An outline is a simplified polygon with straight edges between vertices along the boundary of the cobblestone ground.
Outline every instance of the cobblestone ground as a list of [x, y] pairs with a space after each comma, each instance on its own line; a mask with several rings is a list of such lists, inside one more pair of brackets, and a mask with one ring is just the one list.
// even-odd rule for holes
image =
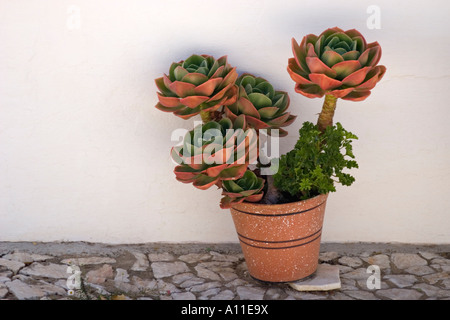
[[[286, 300], [322, 299], [337, 300], [353, 300], [396, 299], [401, 300], [450, 299], [450, 246], [429, 246], [370, 244], [322, 244], [319, 262], [338, 266], [340, 271], [341, 289], [323, 292], [316, 291], [306, 292], [296, 291], [286, 284], [267, 284], [255, 280], [249, 275], [239, 244], [222, 245], [190, 244], [107, 245], [83, 243], [18, 243], [0, 242], [0, 299], [8, 300], [25, 299], [57, 300], [82, 299], [213, 300]], [[373, 287], [376, 283], [368, 278], [376, 275], [370, 265], [378, 265], [380, 272], [379, 288]], [[80, 289], [70, 290], [70, 278], [75, 280], [79, 274], [81, 283]]]

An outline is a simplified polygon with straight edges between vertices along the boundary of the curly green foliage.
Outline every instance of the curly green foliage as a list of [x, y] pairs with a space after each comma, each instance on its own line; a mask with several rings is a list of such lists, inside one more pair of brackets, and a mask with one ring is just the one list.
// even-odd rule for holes
[[299, 138], [293, 150], [280, 157], [279, 170], [274, 176], [274, 184], [280, 191], [290, 194], [291, 197], [298, 200], [304, 200], [318, 195], [336, 191], [335, 186], [335, 182], [347, 186], [351, 185], [356, 179], [349, 174], [342, 172], [346, 169], [358, 168], [358, 165], [354, 158], [351, 141], [358, 138], [355, 135], [345, 130], [340, 123], [327, 127], [324, 133], [321, 133], [317, 126], [309, 122], [305, 122], [299, 132]]

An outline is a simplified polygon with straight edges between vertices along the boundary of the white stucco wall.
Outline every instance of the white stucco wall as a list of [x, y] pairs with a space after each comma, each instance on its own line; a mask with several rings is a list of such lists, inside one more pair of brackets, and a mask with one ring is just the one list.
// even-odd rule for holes
[[[448, 99], [450, 68], [449, 5], [448, 1], [340, 1], [228, 1], [48, 0], [0, 0], [0, 241], [88, 241], [112, 243], [137, 243], [158, 241], [181, 242], [229, 242], [237, 239], [229, 212], [219, 208], [220, 190], [202, 191], [175, 181], [169, 156], [171, 131], [180, 127], [191, 129], [193, 123], [156, 110], [156, 88], [153, 81], [167, 71], [172, 62], [184, 59], [193, 53], [228, 56], [229, 62], [241, 72], [247, 71], [266, 78], [278, 89], [288, 91], [291, 98], [291, 112], [299, 116], [281, 145], [283, 154], [295, 144], [299, 127], [303, 121], [315, 121], [323, 100], [306, 98], [294, 92], [294, 84], [286, 71], [287, 60], [291, 57], [291, 37], [299, 40], [308, 33], [318, 34], [329, 27], [356, 28], [364, 34], [368, 42], [378, 41], [384, 50], [380, 64], [387, 65], [387, 74], [365, 102], [338, 101], [335, 119], [360, 137], [354, 148], [361, 169], [354, 172], [357, 180], [352, 187], [341, 187], [329, 197], [322, 241], [365, 241], [423, 243], [450, 243], [450, 108]], [[368, 5], [377, 5], [380, 9], [380, 29], [368, 29]]]

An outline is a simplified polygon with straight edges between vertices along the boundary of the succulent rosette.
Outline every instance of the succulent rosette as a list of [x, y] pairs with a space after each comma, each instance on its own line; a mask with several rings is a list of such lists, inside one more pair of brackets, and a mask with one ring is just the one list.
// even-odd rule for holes
[[247, 169], [249, 163], [255, 161], [257, 157], [257, 136], [255, 131], [247, 128], [246, 119], [242, 116], [236, 119], [233, 123], [229, 118], [224, 118], [218, 122], [212, 121], [198, 126], [186, 134], [182, 145], [173, 147], [171, 153], [172, 157], [179, 165], [175, 167], [174, 172], [178, 181], [185, 183], [193, 183], [194, 186], [202, 190], [207, 189], [213, 185], [221, 186], [221, 182], [225, 180], [231, 180], [241, 178]]
[[256, 129], [280, 129], [279, 135], [282, 136], [288, 135], [286, 131], [280, 128], [289, 125], [295, 120], [296, 116], [291, 115], [287, 110], [290, 102], [288, 94], [283, 91], [275, 91], [272, 85], [266, 80], [260, 77], [256, 77], [250, 74], [243, 74], [237, 79], [236, 83], [239, 87], [238, 97], [235, 103], [228, 105], [225, 109], [225, 115], [234, 121], [239, 115], [244, 115], [249, 125]]
[[263, 190], [264, 186], [264, 179], [258, 177], [251, 170], [247, 170], [241, 178], [234, 181], [230, 180], [223, 181], [222, 185], [223, 189], [222, 195], [224, 196], [221, 200], [220, 208], [224, 209], [229, 208], [233, 205], [244, 201], [251, 202], [257, 202], [261, 200], [264, 194]]
[[299, 45], [296, 40], [292, 38], [292, 46], [294, 58], [290, 58], [287, 69], [292, 79], [296, 82], [295, 91], [309, 98], [321, 97], [325, 95], [330, 95], [347, 100], [361, 101], [367, 98], [376, 84], [383, 76], [386, 70], [385, 66], [377, 65], [381, 57], [382, 50], [377, 41], [367, 44], [365, 38], [355, 29], [345, 31], [336, 27], [324, 31], [318, 36], [311, 34], [304, 37]]
[[196, 115], [203, 111], [208, 112], [212, 112], [224, 105], [234, 103], [236, 99], [237, 88], [235, 82], [238, 76], [236, 69], [230, 66], [227, 62], [227, 57], [224, 56], [216, 60], [212, 56], [206, 55], [196, 55], [194, 54], [185, 60], [177, 63], [172, 63], [168, 74], [155, 80], [156, 85], [160, 91], [158, 95], [159, 102], [156, 106], [160, 111], [171, 112], [185, 120]]

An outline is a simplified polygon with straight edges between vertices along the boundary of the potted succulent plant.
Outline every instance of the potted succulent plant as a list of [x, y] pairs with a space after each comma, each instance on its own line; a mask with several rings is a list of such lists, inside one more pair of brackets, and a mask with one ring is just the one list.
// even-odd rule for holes
[[333, 125], [333, 116], [338, 98], [355, 101], [364, 100], [384, 74], [386, 67], [377, 65], [381, 55], [381, 49], [377, 42], [367, 44], [363, 36], [356, 30], [344, 31], [336, 27], [324, 31], [319, 36], [306, 35], [299, 45], [293, 38], [292, 45], [294, 57], [289, 60], [287, 70], [296, 84], [295, 91], [309, 98], [326, 97], [316, 125], [305, 121], [299, 131], [299, 137], [294, 149], [280, 157], [275, 171], [273, 163], [262, 162], [261, 145], [261, 136], [282, 137], [288, 134], [285, 128], [297, 118], [288, 111], [290, 102], [288, 92], [277, 90], [265, 79], [246, 73], [239, 76], [235, 67], [229, 66], [226, 56], [216, 59], [209, 55], [194, 55], [170, 66], [169, 73], [155, 80], [159, 91], [157, 108], [185, 119], [200, 115], [203, 123], [187, 133], [182, 143], [172, 148], [172, 157], [178, 164], [174, 170], [176, 179], [184, 183], [192, 183], [195, 187], [203, 190], [215, 186], [222, 189], [221, 209], [230, 209], [236, 229], [250, 274], [257, 279], [270, 282], [290, 282], [304, 278], [314, 273], [317, 267], [321, 233], [326, 202], [329, 193], [335, 191], [335, 182], [350, 186], [355, 179], [345, 170], [357, 167], [350, 142], [358, 137], [344, 129], [340, 123]]

